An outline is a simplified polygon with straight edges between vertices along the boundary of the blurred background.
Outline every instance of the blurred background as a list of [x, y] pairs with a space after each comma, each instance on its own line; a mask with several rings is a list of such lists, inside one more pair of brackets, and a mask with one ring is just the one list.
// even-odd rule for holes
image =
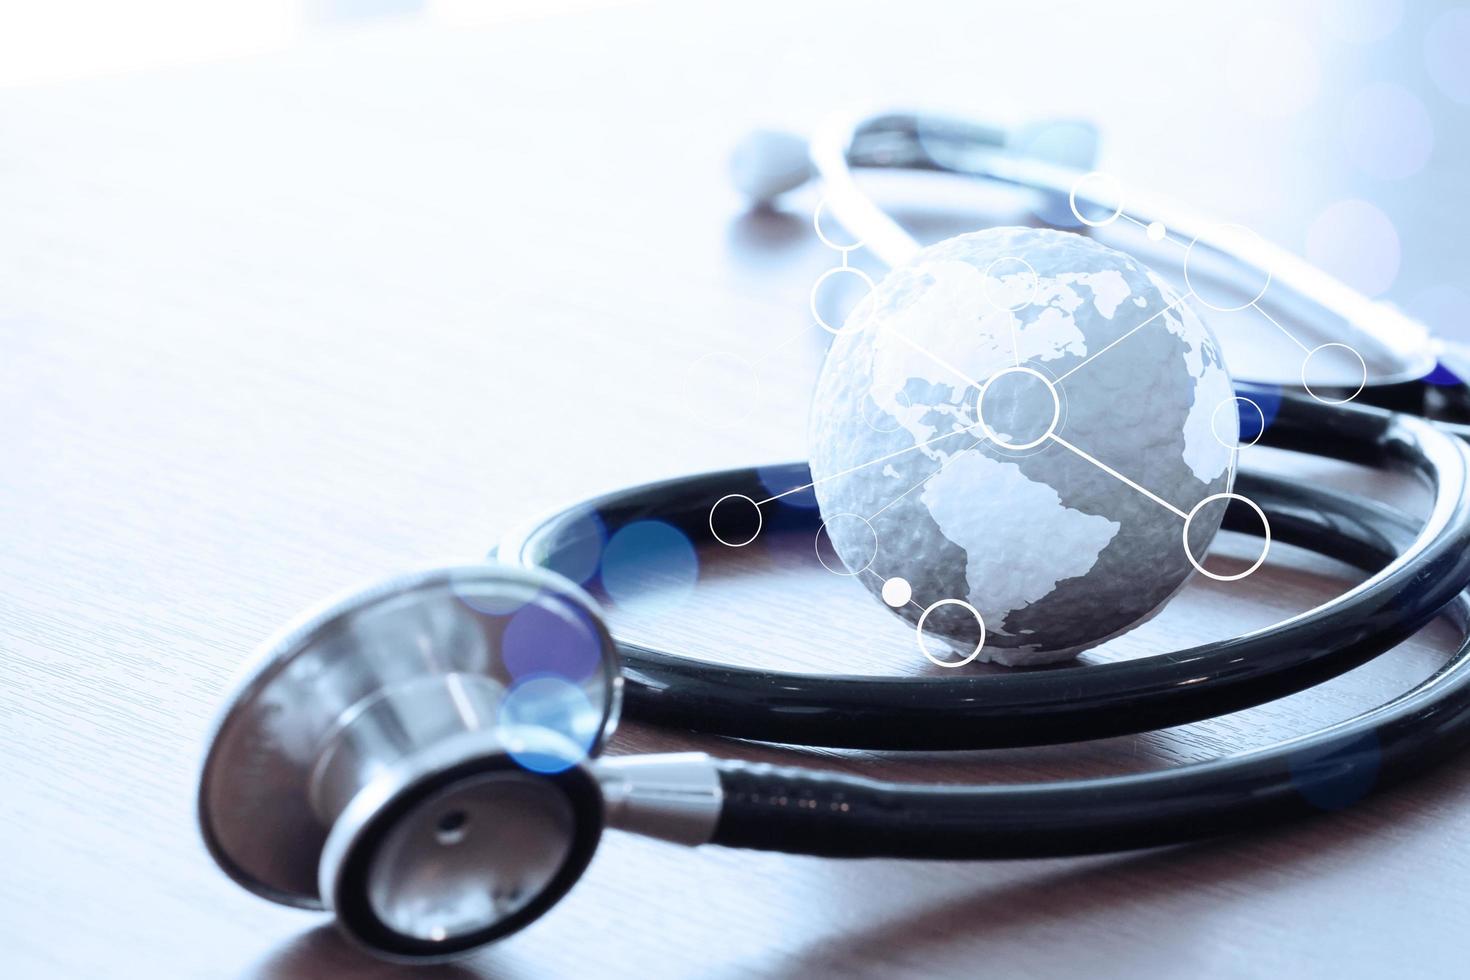
[[[537, 21], [566, 35], [562, 60], [545, 62], [546, 78], [523, 80], [591, 93], [597, 76], [618, 66], [625, 30], [661, 30], [670, 61], [658, 73], [665, 84], [705, 98], [703, 109], [727, 119], [731, 141], [749, 123], [807, 128], [821, 109], [850, 102], [937, 105], [1004, 119], [1052, 115], [1092, 118], [1105, 130], [1103, 167], [1205, 209], [1235, 216], [1314, 259], [1372, 295], [1386, 295], [1445, 330], [1459, 330], [1470, 307], [1455, 240], [1465, 201], [1463, 175], [1470, 136], [1470, 7], [1440, 0], [1318, 0], [1217, 4], [1041, 2], [1008, 6], [985, 3], [749, 3], [641, 4], [617, 0], [262, 0], [249, 2], [59, 0], [11, 7], [0, 35], [0, 88], [12, 90], [78, 80], [156, 74], [171, 67], [289, 54], [307, 47], [370, 46], [369, 34], [447, 32], [467, 38]], [[584, 161], [605, 172], [604, 154], [654, 144], [632, 135], [658, 115], [657, 99], [623, 105], [611, 124], [624, 127], [627, 146], [601, 145]], [[503, 98], [525, 99], [531, 91], [485, 90], [477, 112], [460, 119], [460, 135], [484, 134]], [[701, 71], [716, 54], [732, 58], [730, 71]], [[617, 8], [643, 8], [631, 18]]]
[[[0, 208], [12, 218], [0, 233], [0, 305], [39, 314], [76, 301], [117, 312], [219, 275], [221, 260], [251, 266], [290, 296], [198, 291], [178, 325], [202, 330], [212, 302], [250, 324], [261, 354], [312, 365], [312, 337], [375, 336], [374, 321], [404, 315], [481, 331], [504, 331], [551, 290], [591, 315], [632, 315], [690, 364], [687, 396], [697, 417], [764, 433], [737, 446], [759, 456], [800, 454], [806, 392], [825, 337], [816, 329], [766, 363], [770, 350], [804, 328], [809, 284], [831, 261], [809, 232], [815, 189], [784, 201], [786, 220], [748, 220], [725, 175], [728, 152], [751, 126], [807, 131], [832, 107], [913, 104], [1013, 122], [1042, 118], [1091, 120], [1103, 133], [1099, 166], [1125, 182], [1255, 230], [1316, 262], [1364, 292], [1406, 308], [1444, 335], [1470, 339], [1470, 299], [1461, 244], [1470, 135], [1470, 6], [1436, 2], [1132, 3], [619, 3], [612, 0], [285, 0], [204, 4], [167, 0], [122, 4], [67, 0], [12, 8], [0, 37]], [[952, 181], [937, 194], [888, 197], [929, 241], [984, 222]], [[669, 385], [669, 378], [640, 374], [639, 342], [608, 350], [633, 383]], [[76, 237], [65, 251], [14, 234], [26, 218]], [[733, 290], [747, 302], [699, 303], [699, 286]], [[606, 368], [563, 360], [554, 370], [576, 390], [580, 371]], [[608, 256], [604, 234], [618, 227], [626, 250]], [[155, 304], [148, 329], [170, 328]], [[756, 382], [738, 362], [762, 361]], [[88, 244], [101, 261], [77, 264]]]

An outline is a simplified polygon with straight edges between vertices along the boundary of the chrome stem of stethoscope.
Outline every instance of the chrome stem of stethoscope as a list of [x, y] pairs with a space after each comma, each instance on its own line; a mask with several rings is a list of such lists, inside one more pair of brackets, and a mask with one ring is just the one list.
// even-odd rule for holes
[[591, 765], [602, 789], [607, 827], [690, 846], [707, 843], [712, 839], [723, 804], [723, 791], [714, 760], [700, 751], [605, 758], [597, 760]]

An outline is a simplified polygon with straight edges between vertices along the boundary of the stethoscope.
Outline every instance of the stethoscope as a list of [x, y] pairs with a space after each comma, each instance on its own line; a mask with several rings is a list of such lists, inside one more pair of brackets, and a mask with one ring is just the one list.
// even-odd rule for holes
[[[505, 537], [489, 562], [419, 570], [353, 593], [303, 617], [265, 644], [221, 713], [204, 762], [198, 801], [202, 834], [218, 865], [245, 888], [282, 904], [332, 910], [344, 931], [377, 955], [416, 962], [452, 957], [517, 931], [551, 907], [585, 870], [605, 827], [676, 841], [830, 856], [976, 859], [1060, 856], [1164, 845], [1241, 831], [1333, 807], [1410, 776], [1470, 741], [1470, 451], [1459, 438], [1470, 399], [1417, 326], [1273, 247], [1216, 255], [1241, 270], [1269, 268], [1282, 320], [1300, 324], [1307, 309], [1342, 329], [1363, 355], [1364, 373], [1303, 390], [1242, 384], [1240, 393], [1272, 408], [1262, 444], [1416, 475], [1434, 491], [1422, 523], [1369, 500], [1242, 470], [1236, 483], [1265, 513], [1274, 538], [1359, 567], [1368, 578], [1333, 600], [1278, 624], [1227, 640], [1119, 663], [992, 675], [889, 678], [795, 674], [717, 665], [614, 639], [583, 584], [596, 583], [600, 548], [622, 527], [651, 517], [676, 527], [697, 544], [715, 544], [710, 505], [724, 493], [760, 494], [773, 480], [795, 486], [808, 479], [803, 463], [705, 474], [620, 490], [561, 510]], [[698, 752], [601, 758], [622, 710], [643, 721], [701, 732], [787, 744], [902, 749], [978, 748], [1064, 742], [1145, 731], [1214, 717], [1302, 690], [1382, 654], [1442, 614], [1461, 632], [1462, 646], [1441, 670], [1409, 691], [1349, 720], [1266, 748], [1161, 772], [1029, 785], [921, 786], [719, 759]], [[947, 170], [1018, 184], [1067, 201], [1075, 214], [1095, 220], [1114, 206], [1055, 163], [1016, 153], [1007, 131], [912, 113], [826, 124], [804, 152], [770, 137], [742, 165], [742, 186], [764, 197], [792, 189], [820, 172], [832, 215], [883, 258], [901, 261], [914, 242], [856, 186], [852, 165]], [[804, 508], [773, 508], [762, 533], [815, 532], [819, 517]], [[1144, 210], [1131, 200], [1129, 214], [1167, 215], [1170, 230], [1195, 232], [1188, 215]], [[1262, 524], [1233, 506], [1224, 527], [1259, 534]], [[1217, 247], [1203, 230], [1191, 247]]]

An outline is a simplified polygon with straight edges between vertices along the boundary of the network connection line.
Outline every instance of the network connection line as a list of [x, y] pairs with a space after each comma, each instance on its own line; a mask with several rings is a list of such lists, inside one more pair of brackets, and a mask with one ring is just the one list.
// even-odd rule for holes
[[911, 338], [894, 328], [883, 326], [881, 330], [897, 338], [916, 351], [940, 366], [945, 368], [970, 385], [977, 388], [982, 387], [982, 383], [973, 378], [967, 373], [931, 352]]
[[926, 484], [954, 461], [972, 451], [985, 442], [986, 438], [982, 436], [969, 446], [962, 450], [949, 456], [934, 470], [901, 494], [891, 500], [867, 519], [871, 521], [905, 497]]
[[1141, 329], [1185, 302], [1193, 293], [1187, 292], [1180, 296], [1173, 302], [1164, 307], [1105, 346], [1056, 378], [1056, 383], [1060, 383], [1073, 374], [1136, 333]]
[[1187, 513], [1162, 498], [1076, 446], [1053, 432], [1048, 435], [1049, 439], [1112, 476], [1116, 479], [1183, 519], [1187, 521], [1190, 517]]
[[[862, 571], [866, 574], [870, 575], [882, 583], [886, 583], [890, 581], [891, 577], [882, 575], [873, 570], [870, 566]], [[912, 605], [922, 613], [926, 607], [913, 599], [911, 594], [909, 600], [899, 605]]]
[[1310, 355], [1311, 350], [1277, 320], [1268, 313], [1257, 302], [1253, 301], [1248, 305], [1252, 308], [1269, 322], [1278, 328], [1282, 333], [1302, 350]]
[[1162, 222], [1156, 221], [1146, 223], [1120, 210], [1117, 217], [1129, 222], [1140, 228], [1144, 229], [1148, 238], [1152, 241], [1166, 241], [1180, 249], [1187, 249], [1189, 245], [1174, 236], [1169, 234]]
[[815, 486], [850, 474], [859, 470], [914, 451], [953, 437], [971, 432], [968, 428], [961, 428], [918, 444], [912, 445], [877, 458], [856, 465], [847, 469], [820, 479], [792, 488], [754, 503], [758, 507]]

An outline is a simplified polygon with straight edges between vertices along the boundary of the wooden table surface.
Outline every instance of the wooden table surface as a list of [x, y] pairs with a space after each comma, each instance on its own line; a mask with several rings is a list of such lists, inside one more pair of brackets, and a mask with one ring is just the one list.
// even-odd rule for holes
[[[826, 105], [877, 96], [960, 105], [1097, 115], [1125, 130], [1107, 160], [1297, 245], [1310, 210], [1350, 180], [1309, 151], [1316, 122], [1270, 120], [1220, 141], [1211, 81], [1178, 74], [1217, 55], [1226, 14], [1198, 14], [1192, 50], [1156, 45], [1175, 7], [1138, 8], [1110, 29], [1148, 57], [1089, 67], [1077, 53], [1098, 37], [1085, 19], [1056, 28], [1039, 63], [1033, 35], [1049, 12], [1014, 13], [1014, 37], [986, 32], [982, 4], [918, 13], [853, 5], [618, 10], [470, 32], [411, 22], [333, 34], [267, 57], [0, 92], [0, 583], [0, 977], [407, 977], [347, 947], [318, 915], [273, 907], [234, 887], [209, 861], [193, 827], [192, 799], [202, 736], [233, 671], [279, 621], [326, 594], [415, 562], [480, 555], [510, 522], [593, 491], [697, 468], [800, 457], [808, 392], [824, 339], [804, 312], [808, 287], [833, 258], [810, 234], [811, 196], [795, 196], [785, 212], [749, 216], [724, 184], [724, 154], [752, 122], [808, 127]], [[463, 963], [414, 976], [1305, 976], [1464, 975], [1470, 773], [1456, 765], [1346, 812], [1244, 839], [1135, 855], [1017, 863], [841, 862], [668, 845], [611, 834], [571, 897], [528, 931]], [[1435, 627], [1394, 652], [1321, 688], [1208, 723], [1084, 745], [945, 755], [797, 751], [622, 726], [614, 752], [680, 748], [932, 780], [1032, 780], [1161, 768], [1258, 745], [1344, 717], [1427, 675], [1451, 647], [1448, 627]], [[677, 610], [614, 610], [618, 626], [705, 657], [810, 670], [922, 672], [910, 634], [863, 593], [812, 562], [703, 553], [700, 586]], [[1087, 658], [1133, 657], [1268, 623], [1322, 601], [1353, 578], [1344, 568], [1280, 547], [1265, 570], [1235, 586], [1197, 581], [1159, 619]], [[1418, 506], [1417, 490], [1393, 478], [1256, 452], [1245, 460]], [[1464, 255], [1433, 258], [1439, 210], [1400, 227], [1406, 258], [1452, 270]], [[930, 239], [985, 220], [921, 205], [905, 214]], [[692, 366], [714, 350], [757, 361], [761, 387]], [[1002, 84], [1041, 63], [1031, 90]], [[1350, 58], [1322, 59], [1326, 87]]]

